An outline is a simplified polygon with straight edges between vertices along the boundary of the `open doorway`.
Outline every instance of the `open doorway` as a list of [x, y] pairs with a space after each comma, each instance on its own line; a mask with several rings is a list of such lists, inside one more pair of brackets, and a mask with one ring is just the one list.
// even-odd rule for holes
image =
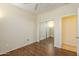
[[39, 35], [39, 39], [42, 40], [47, 40], [51, 41], [52, 39], [53, 43], [54, 45], [54, 43], [53, 39], [54, 41], [54, 21], [53, 20], [49, 20], [49, 21], [40, 22]]
[[75, 21], [77, 21], [77, 17], [75, 16], [66, 16], [62, 18], [62, 32], [61, 30], [62, 34], [62, 48], [73, 52], [77, 52], [77, 43], [76, 40], [77, 42], [76, 37], [76, 32], [77, 34], [76, 30], [76, 26], [77, 22]]

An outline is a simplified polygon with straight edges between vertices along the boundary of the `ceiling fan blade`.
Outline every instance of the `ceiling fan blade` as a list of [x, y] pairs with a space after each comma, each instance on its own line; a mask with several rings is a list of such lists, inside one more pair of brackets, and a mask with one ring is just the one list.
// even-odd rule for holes
[[35, 9], [36, 11], [38, 8], [38, 4], [36, 4]]

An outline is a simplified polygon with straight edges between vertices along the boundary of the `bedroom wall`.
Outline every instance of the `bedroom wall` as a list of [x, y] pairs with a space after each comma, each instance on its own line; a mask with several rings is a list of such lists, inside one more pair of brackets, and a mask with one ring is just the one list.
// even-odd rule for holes
[[10, 4], [0, 4], [0, 54], [2, 54], [6, 52], [10, 51], [23, 46], [36, 42], [36, 15], [33, 14], [18, 8]]

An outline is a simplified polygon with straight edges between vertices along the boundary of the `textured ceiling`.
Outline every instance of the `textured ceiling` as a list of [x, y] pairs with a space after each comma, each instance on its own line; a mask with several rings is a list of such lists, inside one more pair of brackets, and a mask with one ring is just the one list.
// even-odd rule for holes
[[16, 4], [12, 4], [18, 7], [28, 11], [34, 13], [38, 14], [41, 13], [48, 11], [53, 10], [64, 5], [67, 5], [64, 3], [14, 3]]

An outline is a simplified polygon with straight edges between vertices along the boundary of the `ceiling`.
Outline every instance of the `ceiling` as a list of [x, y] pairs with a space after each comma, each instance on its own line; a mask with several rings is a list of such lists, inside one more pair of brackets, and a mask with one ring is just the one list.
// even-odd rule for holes
[[66, 5], [66, 3], [15, 3], [11, 5], [14, 5], [27, 11], [38, 14], [41, 13], [48, 11], [53, 10], [57, 8], [62, 7], [64, 5]]

